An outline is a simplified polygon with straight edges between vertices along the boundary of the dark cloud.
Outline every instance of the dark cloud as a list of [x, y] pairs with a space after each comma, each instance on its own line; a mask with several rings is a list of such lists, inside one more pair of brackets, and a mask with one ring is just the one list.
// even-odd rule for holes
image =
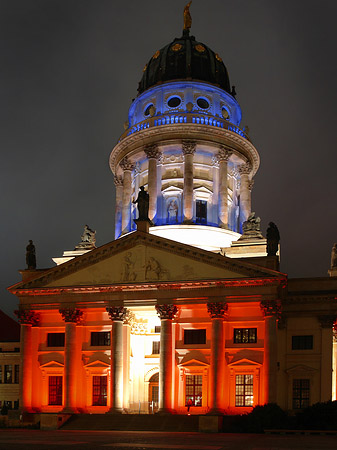
[[[6, 291], [5, 287], [20, 280], [16, 269], [25, 268], [25, 248], [30, 238], [35, 241], [39, 268], [53, 266], [51, 259], [78, 244], [85, 222], [97, 230], [98, 245], [114, 239], [113, 211], [114, 185], [108, 165], [109, 152], [120, 135], [145, 64], [154, 52], [181, 34], [184, 0], [165, 2], [156, 0], [119, 2], [108, 0], [91, 1], [83, 0], [2, 0], [0, 4], [0, 47], [1, 51], [0, 88], [1, 151], [2, 271], [0, 307], [10, 314], [18, 301]], [[249, 124], [252, 139], [261, 156], [261, 167], [256, 177], [253, 192], [253, 209], [261, 217], [263, 230], [271, 220], [278, 224], [281, 235], [282, 270], [293, 276], [326, 276], [329, 266], [331, 246], [337, 241], [336, 186], [336, 49], [337, 33], [335, 23], [337, 5], [336, 1], [284, 0], [241, 0], [235, 2], [194, 0], [191, 9], [193, 21], [192, 33], [222, 56], [238, 94], [237, 98], [243, 110], [243, 125]]]

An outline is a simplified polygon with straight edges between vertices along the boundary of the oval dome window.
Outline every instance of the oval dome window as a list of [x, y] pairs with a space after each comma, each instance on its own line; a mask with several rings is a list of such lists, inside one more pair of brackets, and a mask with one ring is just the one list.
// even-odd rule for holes
[[169, 99], [167, 103], [170, 108], [178, 107], [181, 103], [181, 99], [179, 97], [175, 96]]
[[198, 98], [197, 100], [197, 104], [200, 108], [204, 109], [208, 109], [210, 105], [208, 101], [204, 98]]

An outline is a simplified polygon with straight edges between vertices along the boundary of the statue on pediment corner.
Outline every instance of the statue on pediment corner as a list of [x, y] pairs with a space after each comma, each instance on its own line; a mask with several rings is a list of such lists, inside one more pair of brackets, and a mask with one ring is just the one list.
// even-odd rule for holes
[[247, 219], [243, 224], [242, 229], [243, 227], [243, 233], [239, 240], [256, 239], [263, 239], [263, 237], [260, 230], [261, 219], [260, 218], [255, 216], [255, 212], [252, 212]]

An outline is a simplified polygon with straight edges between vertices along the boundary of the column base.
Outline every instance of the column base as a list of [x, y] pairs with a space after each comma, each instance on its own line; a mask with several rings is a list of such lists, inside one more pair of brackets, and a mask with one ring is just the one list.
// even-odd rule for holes
[[125, 414], [125, 410], [124, 412], [123, 408], [118, 408], [112, 407], [114, 408], [110, 408], [106, 413], [107, 414], [116, 414], [120, 415], [121, 414]]
[[182, 223], [185, 225], [194, 225], [194, 221], [191, 219], [184, 219]]
[[210, 410], [206, 415], [212, 416], [212, 415], [214, 416], [219, 415], [223, 415], [225, 414], [225, 410], [220, 408], [214, 408]]
[[176, 414], [176, 411], [174, 409], [168, 408], [163, 408], [161, 409], [160, 409], [154, 414], [159, 415], [172, 415]]

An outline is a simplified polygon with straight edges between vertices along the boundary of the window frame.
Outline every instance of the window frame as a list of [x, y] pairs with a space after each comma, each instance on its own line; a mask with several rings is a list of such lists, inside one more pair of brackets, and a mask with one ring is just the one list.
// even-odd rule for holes
[[[243, 328], [233, 328], [233, 343], [236, 344], [245, 344], [249, 345], [250, 344], [256, 344], [257, 342], [257, 327], [247, 327]], [[244, 332], [248, 331], [247, 336], [248, 341], [246, 342], [243, 340], [244, 336]], [[241, 337], [239, 338], [235, 335], [239, 332], [241, 332]], [[251, 340], [251, 335], [254, 335], [252, 339]]]
[[[292, 409], [294, 410], [298, 410], [303, 409], [309, 406], [310, 406], [310, 390], [311, 392], [310, 385], [310, 378], [293, 378], [292, 383]], [[297, 389], [299, 393], [299, 395], [295, 397], [294, 393]], [[295, 382], [299, 382], [299, 387], [295, 388]], [[299, 401], [299, 405], [298, 407], [294, 406], [296, 401]], [[308, 386], [303, 386], [304, 382]], [[304, 396], [305, 393], [307, 393], [307, 396]]]
[[[63, 376], [61, 375], [49, 375], [48, 378], [48, 406], [62, 406], [63, 402]], [[52, 396], [56, 400], [51, 400]], [[50, 382], [55, 381], [54, 385]]]
[[[254, 374], [248, 373], [239, 373], [235, 375], [235, 407], [241, 408], [244, 407], [254, 407]], [[240, 387], [243, 386], [243, 393], [238, 395], [238, 387]], [[238, 404], [238, 398], [243, 398], [243, 404]], [[243, 379], [243, 383], [238, 383], [238, 378]], [[250, 377], [249, 383], [245, 381]], [[251, 398], [248, 404], [248, 398]]]
[[108, 378], [106, 374], [98, 375], [96, 374], [92, 376], [92, 406], [107, 406], [108, 392]]
[[314, 348], [314, 337], [311, 333], [311, 335], [292, 335], [291, 338], [291, 350], [296, 351], [309, 350], [313, 350]]
[[[90, 346], [95, 347], [110, 347], [111, 345], [111, 331], [91, 331], [90, 338]], [[97, 338], [97, 343], [95, 342], [96, 340]]]
[[[65, 332], [49, 332], [51, 333], [47, 333], [47, 335], [46, 344], [47, 348], [61, 348], [65, 346]], [[53, 340], [53, 339], [55, 339], [54, 343]], [[57, 336], [58, 338], [55, 337]], [[63, 346], [62, 344], [63, 341]], [[63, 338], [62, 336], [63, 334]], [[59, 342], [58, 340], [59, 338]]]
[[[203, 374], [197, 374], [187, 373], [185, 376], [185, 405], [187, 408], [189, 399], [191, 399], [192, 403], [191, 407], [202, 407], [203, 393]], [[200, 401], [196, 404], [196, 397], [200, 397]], [[188, 387], [192, 388], [190, 392], [188, 394]], [[197, 391], [201, 391], [201, 395], [195, 392]], [[189, 383], [188, 382], [189, 380], [193, 382]], [[201, 378], [201, 382], [197, 382], [195, 381], [200, 381]]]
[[[206, 328], [200, 328], [196, 329], [183, 329], [183, 339], [184, 345], [205, 345], [207, 342], [207, 333]], [[198, 336], [203, 338], [199, 340], [198, 341], [197, 337]], [[205, 342], [200, 342], [201, 340]]]

